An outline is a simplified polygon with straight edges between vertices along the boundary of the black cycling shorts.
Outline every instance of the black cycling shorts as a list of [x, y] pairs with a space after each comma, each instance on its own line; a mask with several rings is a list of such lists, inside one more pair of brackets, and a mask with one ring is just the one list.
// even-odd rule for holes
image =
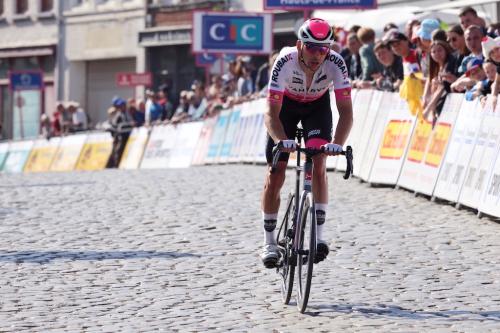
[[[308, 141], [312, 139], [321, 139], [328, 142], [332, 141], [332, 112], [330, 102], [330, 96], [328, 91], [315, 101], [303, 103], [290, 99], [285, 94], [279, 116], [288, 139], [295, 139], [297, 126], [300, 121], [304, 130], [304, 138], [307, 147]], [[268, 163], [272, 164], [272, 150], [276, 143], [272, 139], [268, 134], [266, 150], [266, 158]], [[287, 161], [289, 157], [289, 153], [281, 153], [279, 161]]]

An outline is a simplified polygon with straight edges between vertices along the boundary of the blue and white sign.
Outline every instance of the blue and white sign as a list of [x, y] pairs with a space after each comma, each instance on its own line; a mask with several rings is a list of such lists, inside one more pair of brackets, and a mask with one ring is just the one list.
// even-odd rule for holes
[[11, 90], [17, 91], [20, 90], [43, 90], [43, 77], [41, 72], [9, 72], [10, 86]]
[[243, 14], [212, 12], [195, 12], [193, 15], [193, 52], [198, 53], [208, 52], [215, 53], [226, 53], [267, 54], [272, 51], [272, 14]]
[[377, 9], [377, 0], [307, 0], [264, 0], [264, 9], [269, 10], [280, 10], [287, 9], [304, 10], [327, 9]]
[[196, 65], [200, 67], [207, 67], [211, 66], [218, 60], [218, 56], [217, 54], [209, 53], [198, 53], [200, 54], [196, 54], [195, 59]]

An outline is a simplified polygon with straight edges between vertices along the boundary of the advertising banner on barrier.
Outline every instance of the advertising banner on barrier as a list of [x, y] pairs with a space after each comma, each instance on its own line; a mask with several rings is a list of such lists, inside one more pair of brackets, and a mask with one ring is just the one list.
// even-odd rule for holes
[[[424, 121], [419, 121], [413, 135], [407, 157], [403, 165], [402, 171], [397, 184], [402, 187], [427, 195], [432, 195], [435, 187], [443, 159], [445, 155], [458, 112], [453, 99], [448, 96], [435, 126], [434, 126], [428, 137], [429, 125]], [[422, 152], [423, 146], [425, 147], [423, 155]]]
[[478, 111], [483, 117], [481, 124], [478, 128], [475, 145], [467, 168], [465, 173], [466, 175], [460, 193], [458, 201], [461, 204], [473, 208], [479, 208], [481, 197], [486, 187], [488, 179], [493, 170], [494, 162], [500, 146], [500, 115], [497, 113], [500, 109], [494, 112], [491, 99], [489, 99], [484, 110], [479, 102], [477, 106]]
[[234, 144], [237, 132], [239, 125], [241, 110], [241, 105], [234, 106], [230, 116], [228, 125], [222, 146], [219, 159], [219, 163], [224, 163], [228, 162], [231, 154], [232, 145]]
[[230, 156], [228, 160], [230, 162], [238, 162], [242, 161], [243, 147], [244, 141], [247, 137], [246, 133], [247, 129], [250, 119], [251, 111], [250, 107], [248, 103], [245, 103], [240, 106], [240, 115], [238, 124], [238, 128], [231, 150]]
[[256, 135], [256, 140], [255, 142], [253, 156], [254, 154], [254, 161], [257, 163], [266, 163], [266, 157], [265, 153], [268, 137], [267, 129], [265, 125], [265, 116], [267, 101], [266, 99], [260, 99], [256, 101], [255, 107], [259, 112], [260, 120], [261, 124]]
[[34, 144], [33, 139], [28, 141], [23, 141], [11, 142], [9, 146], [9, 151], [6, 159], [3, 165], [2, 172], [7, 173], [19, 173], [23, 172], [24, 167], [32, 148]]
[[52, 162], [56, 155], [61, 139], [60, 137], [54, 137], [49, 140], [45, 139], [40, 139], [36, 140], [24, 168], [24, 173], [35, 172], [49, 172]]
[[[500, 148], [497, 146], [496, 158], [486, 185], [479, 205], [479, 211], [482, 213], [488, 214], [493, 216], [500, 217]], [[500, 104], [497, 104], [496, 114], [497, 118], [500, 114]]]
[[79, 134], [63, 137], [60, 143], [56, 154], [52, 163], [50, 167], [50, 171], [70, 171], [74, 170], [82, 149], [86, 141], [88, 134]]
[[89, 134], [86, 142], [83, 148], [76, 166], [75, 170], [90, 171], [101, 170], [105, 168], [110, 155], [112, 151], [113, 140], [111, 135], [108, 131], [103, 133], [93, 133]]
[[0, 142], [0, 171], [2, 170], [3, 166], [4, 163], [7, 157], [9, 148], [9, 143], [7, 142]]
[[255, 162], [256, 160], [258, 150], [262, 150], [263, 148], [257, 146], [262, 135], [263, 127], [265, 128], [264, 119], [264, 114], [266, 109], [259, 107], [258, 100], [254, 100], [250, 104], [251, 109], [254, 110], [253, 115], [254, 119], [253, 120], [253, 128], [251, 133], [249, 137], [248, 147], [248, 151], [246, 156], [244, 160], [246, 162]]
[[149, 134], [148, 128], [144, 127], [137, 127], [139, 128], [134, 128], [130, 135], [128, 140], [119, 165], [120, 169], [135, 169], [139, 168], [146, 145], [148, 140]]
[[203, 122], [203, 126], [201, 130], [200, 135], [195, 148], [191, 165], [200, 165], [205, 164], [205, 159], [207, 155], [209, 146], [214, 128], [217, 121], [217, 117], [211, 117], [213, 118], [208, 118]]
[[240, 161], [247, 162], [251, 161], [251, 153], [254, 148], [252, 144], [257, 128], [256, 128], [258, 120], [258, 110], [254, 109], [250, 103], [245, 103], [245, 108], [249, 109], [246, 125], [244, 129], [244, 133], [241, 147], [240, 152]]
[[[376, 112], [376, 116], [373, 120], [372, 128], [366, 149], [364, 151], [364, 156], [361, 156], [361, 163], [354, 162], [354, 169], [359, 168], [359, 177], [365, 181], [368, 181], [372, 167], [376, 158], [385, 128], [385, 126], [389, 112], [394, 106], [394, 93], [384, 92], [383, 93], [379, 106], [378, 111], [374, 109], [370, 108], [370, 112]], [[353, 151], [357, 148], [353, 147]]]
[[169, 161], [172, 149], [175, 143], [175, 138], [177, 134], [177, 127], [170, 125], [165, 126], [155, 126], [152, 131], [141, 162], [140, 169], [148, 169], [167, 168], [169, 164]]
[[231, 112], [231, 110], [222, 110], [219, 115], [216, 123], [214, 129], [208, 149], [208, 151], [205, 159], [205, 163], [217, 163], [219, 159], [219, 155], [223, 144]]
[[[372, 95], [375, 90], [368, 89], [364, 89], [358, 91], [354, 100], [353, 107], [353, 126], [351, 130], [348, 138], [346, 142], [345, 146], [349, 145], [353, 147], [353, 154], [357, 154], [358, 146], [366, 119], [368, 118], [368, 113], [374, 111], [370, 109], [370, 104]], [[346, 167], [346, 162], [345, 158], [339, 158], [336, 167], [338, 170], [345, 171]], [[338, 112], [335, 104], [335, 109], [332, 105], [332, 110], [337, 113], [337, 124], [338, 122]], [[333, 133], [335, 133], [336, 126], [333, 129]], [[355, 155], [353, 159], [357, 160]], [[333, 97], [333, 94], [330, 95]]]
[[[478, 129], [479, 124], [477, 116], [482, 116], [482, 112], [475, 112], [477, 101], [465, 101], [462, 94], [451, 94], [447, 99], [458, 99], [460, 106], [455, 108], [459, 111], [455, 124], [453, 132], [438, 180], [433, 195], [439, 198], [453, 202], [457, 202], [461, 188], [464, 182], [466, 169], [469, 163], [475, 140], [476, 132], [468, 131], [470, 121], [476, 124]], [[471, 119], [476, 118], [475, 122]]]
[[203, 122], [199, 121], [200, 122], [194, 122], [184, 123], [177, 126], [177, 133], [175, 139], [174, 147], [172, 149], [170, 158], [168, 166], [170, 168], [186, 168], [191, 166], [191, 162], [193, 158], [196, 146], [202, 130], [203, 126]]
[[392, 94], [393, 98], [393, 107], [389, 112], [382, 139], [380, 144], [378, 153], [376, 157], [369, 177], [368, 182], [373, 183], [395, 185], [398, 179], [404, 160], [411, 135], [417, 118], [411, 114], [408, 108], [407, 103], [396, 94]]
[[192, 51], [195, 53], [202, 53], [209, 52], [213, 53], [262, 54], [268, 54], [272, 52], [272, 31], [273, 17], [271, 13], [245, 13], [223, 12], [209, 12], [195, 11], [193, 14], [193, 36]]

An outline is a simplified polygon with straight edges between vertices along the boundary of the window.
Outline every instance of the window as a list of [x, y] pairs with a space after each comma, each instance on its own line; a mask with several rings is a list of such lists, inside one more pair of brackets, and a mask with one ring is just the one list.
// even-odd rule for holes
[[16, 0], [15, 14], [21, 15], [19, 14], [24, 14], [27, 12], [28, 8], [28, 0]]
[[42, 13], [45, 12], [49, 12], [53, 10], [54, 5], [54, 1], [52, 0], [41, 0], [40, 5], [40, 10]]

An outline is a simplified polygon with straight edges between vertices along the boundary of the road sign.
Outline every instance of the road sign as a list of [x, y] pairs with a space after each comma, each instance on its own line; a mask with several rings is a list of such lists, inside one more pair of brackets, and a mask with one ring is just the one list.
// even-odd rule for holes
[[10, 89], [14, 91], [25, 90], [43, 90], [43, 76], [42, 72], [36, 71], [22, 71], [16, 72], [12, 71], [14, 72], [9, 72]]

